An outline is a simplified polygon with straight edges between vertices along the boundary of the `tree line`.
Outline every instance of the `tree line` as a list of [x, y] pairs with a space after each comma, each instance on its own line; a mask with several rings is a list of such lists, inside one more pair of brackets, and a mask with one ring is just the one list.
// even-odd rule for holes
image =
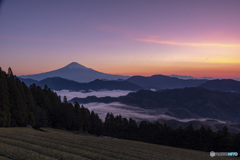
[[210, 128], [206, 129], [203, 125], [200, 129], [195, 130], [191, 124], [186, 128], [179, 128], [174, 130], [165, 124], [153, 123], [147, 121], [143, 121], [138, 124], [131, 118], [124, 118], [120, 115], [115, 116], [111, 113], [107, 113], [104, 123], [94, 111], [90, 111], [82, 105], [81, 106], [76, 102], [73, 104], [68, 102], [66, 97], [64, 96], [62, 102], [60, 97], [58, 95], [45, 85], [44, 89], [34, 84], [32, 84], [29, 88], [15, 76], [13, 74], [11, 68], [8, 69], [8, 73], [4, 72], [0, 66], [0, 127], [25, 127], [26, 125], [30, 125], [36, 128], [43, 127], [51, 127], [61, 129], [78, 131], [79, 132], [86, 132], [91, 134], [109, 136], [124, 139], [134, 140], [157, 144], [166, 145], [176, 147], [205, 151], [216, 151], [220, 152], [233, 151], [240, 152], [240, 133], [236, 134], [230, 134], [226, 126], [221, 130], [217, 132], [213, 132]]
[[153, 123], [146, 121], [141, 121], [138, 125], [135, 120], [130, 119], [122, 118], [120, 114], [114, 117], [114, 115], [108, 113], [105, 119], [103, 126], [103, 134], [108, 136], [120, 138], [124, 139], [135, 140], [144, 142], [157, 144], [189, 149], [205, 151], [210, 152], [210, 151], [223, 152], [231, 151], [232, 152], [240, 152], [240, 133], [236, 134], [236, 133], [233, 134], [229, 133], [228, 129], [226, 126], [221, 130], [214, 132], [209, 128], [206, 129], [203, 125], [200, 129], [195, 130], [191, 124], [185, 128], [180, 127], [177, 129], [173, 129], [165, 124], [167, 123], [161, 124], [157, 122]]

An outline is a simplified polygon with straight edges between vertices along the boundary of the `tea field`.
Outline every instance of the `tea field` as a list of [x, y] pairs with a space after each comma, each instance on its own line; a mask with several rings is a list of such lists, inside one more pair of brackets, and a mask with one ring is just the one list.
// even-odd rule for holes
[[102, 138], [100, 137], [83, 136], [66, 131], [56, 129], [46, 128], [41, 129], [45, 131], [40, 131], [29, 128], [0, 128], [0, 160], [7, 160], [11, 159], [18, 160], [72, 160], [99, 159], [104, 159], [109, 160], [118, 159], [131, 160], [144, 159], [148, 160], [151, 159], [174, 160], [198, 160], [217, 159], [221, 160], [232, 159], [237, 159], [239, 158], [225, 157], [214, 157], [212, 158], [208, 152], [204, 152], [177, 148], [159, 145], [150, 144], [146, 143], [127, 140]]

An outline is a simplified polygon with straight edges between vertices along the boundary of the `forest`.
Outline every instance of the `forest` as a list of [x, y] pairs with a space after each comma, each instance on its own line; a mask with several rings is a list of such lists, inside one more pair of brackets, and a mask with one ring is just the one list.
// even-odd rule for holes
[[208, 151], [225, 152], [229, 151], [234, 152], [240, 152], [240, 133], [236, 134], [229, 133], [228, 128], [225, 127], [217, 132], [213, 132], [210, 128], [206, 128], [203, 126], [199, 129], [195, 130], [191, 124], [186, 128], [179, 128], [174, 130], [165, 124], [161, 124], [157, 122], [153, 123], [147, 121], [143, 121], [138, 124], [136, 121], [131, 118], [127, 119], [119, 115], [114, 116], [112, 113], [107, 113], [104, 123], [99, 117], [97, 113], [90, 111], [82, 105], [80, 106], [77, 102], [71, 103], [68, 102], [66, 97], [64, 96], [62, 102], [60, 97], [47, 86], [42, 88], [33, 84], [28, 87], [15, 76], [14, 75], [10, 67], [7, 73], [0, 68], [0, 127], [25, 127], [29, 125], [36, 129], [43, 127], [48, 127], [79, 132], [83, 132], [100, 136], [108, 136], [123, 139], [127, 139], [176, 147], [204, 151]]

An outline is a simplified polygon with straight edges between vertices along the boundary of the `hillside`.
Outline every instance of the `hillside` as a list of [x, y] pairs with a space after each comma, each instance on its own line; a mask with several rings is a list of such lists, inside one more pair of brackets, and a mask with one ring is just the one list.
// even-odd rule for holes
[[[208, 118], [213, 118], [217, 119], [224, 120], [234, 121], [238, 119], [240, 114], [240, 94], [224, 92], [214, 91], [209, 90], [202, 88], [185, 88], [183, 89], [179, 89], [167, 90], [159, 92], [155, 92], [144, 90], [139, 91], [135, 93], [130, 93], [126, 96], [121, 98], [121, 102], [128, 104], [134, 104], [144, 108], [165, 108], [172, 109], [183, 108], [198, 116]], [[178, 112], [174, 113], [178, 115]]]
[[[49, 129], [43, 128], [44, 131], [40, 131], [29, 128], [0, 128], [0, 159], [13, 159], [17, 160], [28, 159], [40, 160], [57, 159], [78, 160], [91, 159], [106, 159], [110, 160], [119, 159], [160, 159], [164, 160], [175, 159], [184, 159], [189, 160], [194, 159], [198, 160], [207, 159], [211, 160], [212, 159], [209, 155], [209, 152], [204, 152], [177, 148], [151, 144], [141, 142], [126, 140], [84, 136], [74, 134], [70, 132], [54, 129]], [[226, 159], [226, 157], [217, 157], [217, 159], [222, 160]], [[236, 159], [228, 157], [229, 160]]]

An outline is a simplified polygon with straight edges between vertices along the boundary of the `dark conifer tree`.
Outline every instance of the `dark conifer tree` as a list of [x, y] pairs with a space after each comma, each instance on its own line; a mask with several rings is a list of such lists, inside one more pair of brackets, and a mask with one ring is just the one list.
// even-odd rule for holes
[[183, 140], [185, 136], [184, 134], [185, 134], [183, 129], [181, 128], [183, 127], [179, 127], [179, 128], [175, 130], [174, 142], [173, 146], [179, 147], [184, 145], [182, 144], [184, 143]]
[[139, 129], [140, 139], [141, 141], [148, 142], [149, 138], [148, 123], [150, 122], [146, 121], [141, 121], [140, 126], [139, 124]]
[[82, 131], [83, 126], [83, 122], [81, 113], [80, 106], [78, 103], [78, 102], [75, 101], [74, 106], [74, 120], [73, 129], [78, 131]]
[[200, 133], [198, 134], [198, 138], [195, 138], [196, 142], [197, 140], [196, 147], [195, 149], [200, 150], [207, 150], [207, 148], [205, 144], [207, 131], [205, 127], [204, 126], [200, 126], [202, 127], [196, 132]]
[[11, 117], [10, 113], [9, 109], [10, 110], [9, 96], [7, 83], [6, 80], [6, 74], [5, 72], [1, 70], [1, 66], [0, 68], [0, 127], [10, 126]]
[[129, 123], [128, 129], [129, 127], [129, 139], [137, 139], [137, 135], [138, 127], [136, 121], [131, 118], [130, 117], [129, 121], [128, 125]]
[[107, 136], [110, 136], [110, 126], [111, 128], [110, 123], [111, 125], [110, 113], [106, 113], [108, 114], [106, 115], [103, 129], [103, 134]]
[[91, 123], [89, 118], [90, 116], [90, 111], [86, 108], [84, 108], [83, 104], [80, 109], [81, 113], [81, 115], [83, 122], [83, 130], [84, 132], [88, 132], [89, 131], [91, 127]]
[[37, 110], [36, 123], [35, 127], [37, 128], [44, 127], [48, 127], [49, 125], [48, 115], [46, 110], [43, 108], [41, 108], [37, 106]]
[[219, 151], [223, 152], [224, 151], [229, 151], [230, 149], [230, 134], [227, 127], [225, 125], [224, 128], [222, 130], [218, 131], [216, 135], [216, 139], [217, 143], [216, 143], [218, 150]]
[[13, 76], [11, 69], [10, 67], [8, 73], [8, 84], [9, 100], [11, 107], [10, 106], [11, 118], [11, 126], [26, 126], [27, 124], [27, 108], [26, 99], [21, 82], [16, 76]]
[[63, 103], [68, 103], [67, 98], [65, 95], [63, 98]]
[[13, 76], [13, 73], [11, 68], [9, 66], [8, 70], [8, 74], [9, 76]]
[[102, 121], [99, 117], [97, 113], [96, 115], [93, 110], [90, 115], [90, 119], [89, 117], [91, 125], [91, 129], [88, 131], [93, 134], [100, 135], [102, 134]]
[[116, 126], [116, 134], [119, 138], [123, 138], [123, 120], [121, 115], [117, 115], [115, 118]]
[[127, 138], [128, 140], [128, 134], [129, 130], [128, 125], [129, 125], [128, 120], [127, 118], [123, 118], [122, 122], [123, 120], [122, 125], [123, 138]]
[[209, 127], [207, 128], [206, 137], [204, 142], [206, 150], [206, 151], [210, 151], [209, 152], [217, 149], [216, 147], [215, 149], [216, 134], [217, 133], [214, 133]]
[[27, 108], [27, 124], [32, 125], [30, 126], [35, 126], [36, 122], [37, 112], [37, 106], [35, 101], [31, 93], [31, 92], [27, 86], [23, 83], [22, 84], [26, 98]]
[[185, 136], [186, 134], [185, 141], [185, 148], [192, 149], [193, 149], [194, 145], [194, 129], [192, 124], [191, 124], [187, 126], [185, 130]]

